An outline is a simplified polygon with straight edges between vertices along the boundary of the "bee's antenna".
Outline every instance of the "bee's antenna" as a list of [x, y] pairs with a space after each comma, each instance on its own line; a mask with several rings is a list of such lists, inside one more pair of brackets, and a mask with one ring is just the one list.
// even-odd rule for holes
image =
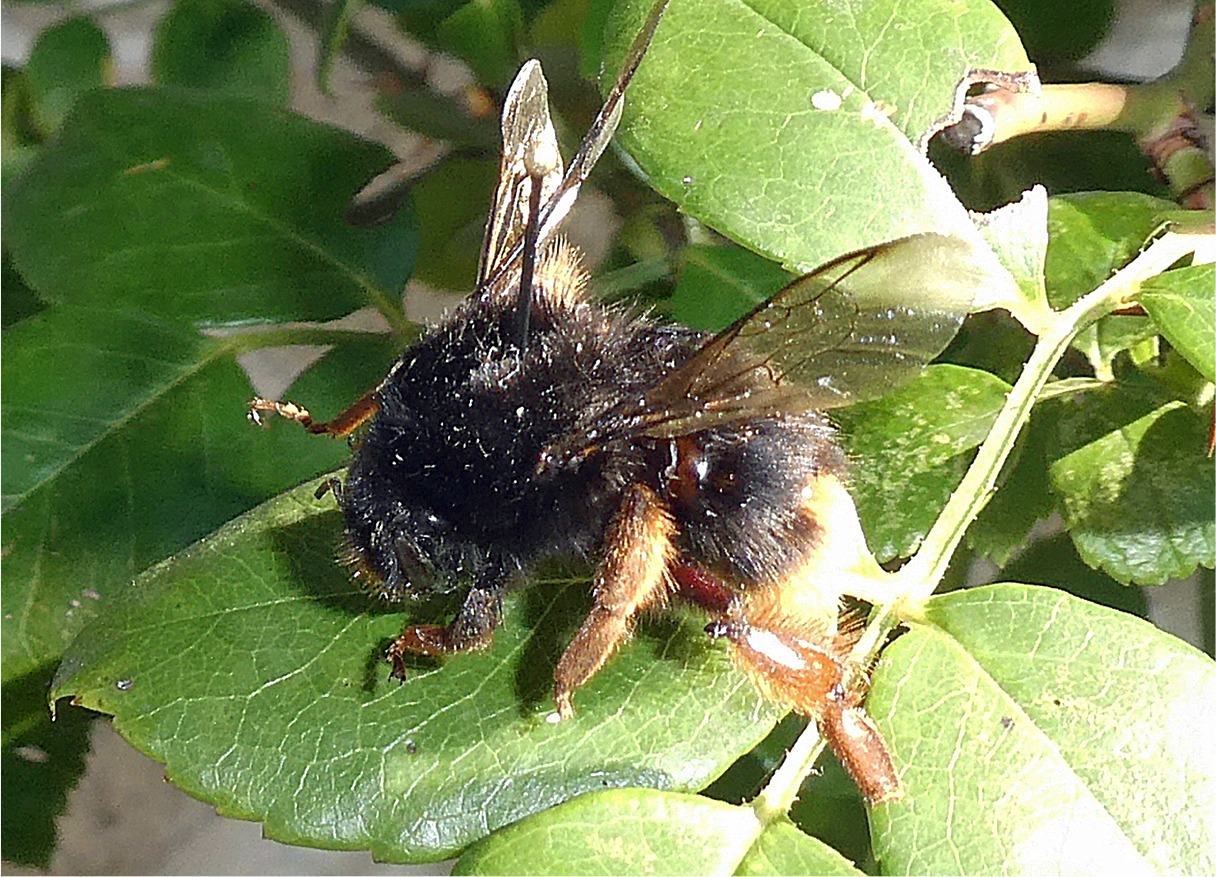
[[[539, 210], [535, 240], [537, 245], [543, 245], [573, 205], [581, 185], [586, 179], [611, 140], [620, 119], [625, 91], [645, 55], [670, 0], [657, 0], [635, 40], [612, 88], [566, 172]], [[509, 281], [511, 267], [524, 257], [527, 246], [526, 240], [517, 243], [495, 263], [495, 269], [481, 286], [488, 292], [496, 289], [501, 291]]]
[[524, 162], [529, 178], [528, 212], [522, 244], [521, 267], [517, 304], [518, 308], [519, 343], [520, 359], [522, 360], [527, 351], [530, 317], [533, 301], [533, 289], [539, 242], [541, 197], [543, 181], [554, 170], [561, 157], [554, 153], [551, 144], [539, 139], [524, 155]]

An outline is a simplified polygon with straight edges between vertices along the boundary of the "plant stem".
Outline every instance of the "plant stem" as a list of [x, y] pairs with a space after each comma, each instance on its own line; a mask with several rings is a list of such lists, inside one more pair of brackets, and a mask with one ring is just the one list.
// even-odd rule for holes
[[1129, 265], [1055, 317], [1048, 323], [968, 471], [925, 538], [917, 555], [896, 574], [904, 607], [916, 607], [931, 595], [940, 581], [967, 528], [984, 506], [994, 490], [998, 475], [1061, 355], [1079, 331], [1131, 298], [1144, 280], [1156, 276], [1196, 247], [1187, 237], [1171, 234], [1155, 242]]
[[[1133, 298], [1142, 282], [1157, 275], [1202, 246], [1202, 236], [1170, 234], [1156, 241], [1129, 265], [1049, 321], [968, 471], [930, 530], [916, 556], [894, 576], [899, 599], [878, 608], [849, 658], [852, 668], [869, 667], [901, 615], [918, 616], [920, 605], [935, 591], [967, 529], [992, 494], [998, 476], [1058, 360], [1080, 330]], [[761, 823], [767, 824], [787, 812], [825, 743], [813, 721], [809, 724], [752, 805]]]
[[1106, 83], [1057, 84], [1035, 87], [1017, 87], [1016, 76], [1002, 82], [994, 72], [995, 89], [965, 99], [963, 121], [947, 130], [946, 140], [960, 150], [976, 155], [992, 146], [1026, 134], [1068, 130], [1116, 130], [1132, 134], [1141, 150], [1152, 160], [1184, 207], [1209, 210], [1214, 198], [1213, 164], [1198, 117], [1211, 103], [1213, 92], [1214, 65], [1212, 49], [1214, 18], [1211, 4], [1204, 4], [1197, 11], [1182, 60], [1169, 74], [1151, 83], [1123, 85]]
[[815, 762], [825, 747], [826, 743], [814, 722], [809, 722], [797, 739], [778, 768], [754, 800], [751, 805], [761, 823], [766, 825], [788, 813], [794, 802], [804, 779], [811, 771]]

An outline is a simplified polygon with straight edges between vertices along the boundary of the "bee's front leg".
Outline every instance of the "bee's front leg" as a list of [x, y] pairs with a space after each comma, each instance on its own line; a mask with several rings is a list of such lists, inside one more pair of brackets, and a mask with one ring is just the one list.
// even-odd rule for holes
[[386, 658], [393, 668], [391, 676], [403, 680], [407, 677], [405, 658], [410, 655], [441, 656], [486, 648], [491, 644], [494, 632], [502, 617], [502, 600], [508, 577], [503, 566], [497, 563], [493, 563], [484, 570], [466, 597], [455, 617], [448, 625], [408, 625], [387, 649]]
[[249, 402], [249, 420], [257, 425], [264, 425], [263, 413], [272, 413], [298, 423], [313, 434], [330, 436], [339, 438], [348, 436], [377, 413], [380, 407], [378, 388], [365, 394], [330, 421], [322, 422], [315, 421], [308, 410], [291, 402], [283, 402], [256, 397]]

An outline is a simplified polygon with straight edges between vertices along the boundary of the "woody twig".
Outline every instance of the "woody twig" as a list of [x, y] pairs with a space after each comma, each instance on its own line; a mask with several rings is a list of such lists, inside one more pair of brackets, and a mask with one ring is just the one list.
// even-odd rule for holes
[[[1213, 4], [1205, 4], [1196, 11], [1187, 46], [1180, 63], [1160, 80], [1141, 84], [1084, 83], [1040, 85], [1032, 74], [1011, 76], [988, 71], [972, 71], [959, 85], [963, 97], [961, 118], [941, 132], [945, 141], [957, 150], [976, 155], [995, 145], [1026, 134], [1070, 130], [1118, 130], [1132, 135], [1185, 208], [1212, 209], [1214, 180], [1210, 133], [1203, 128], [1214, 99]], [[979, 82], [985, 87], [977, 93], [969, 93]]]

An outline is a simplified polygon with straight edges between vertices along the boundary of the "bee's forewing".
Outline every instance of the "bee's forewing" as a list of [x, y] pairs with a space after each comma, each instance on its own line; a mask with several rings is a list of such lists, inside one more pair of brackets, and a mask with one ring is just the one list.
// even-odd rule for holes
[[563, 168], [548, 103], [547, 83], [538, 61], [530, 60], [523, 65], [506, 95], [502, 119], [503, 147], [498, 181], [493, 200], [479, 265], [478, 288], [502, 273], [521, 246], [528, 221], [529, 201], [533, 179], [528, 170], [527, 156], [541, 150], [556, 160], [540, 178], [542, 206], [553, 197], [563, 179]]
[[815, 408], [828, 409], [878, 397], [911, 377], [941, 353], [956, 334], [979, 289], [989, 280], [971, 243], [959, 237], [926, 232], [840, 258], [791, 283], [723, 333], [732, 346], [745, 348], [751, 356], [760, 357], [772, 368], [776, 380], [801, 385]]
[[[528, 176], [523, 161], [524, 149], [535, 146], [541, 137], [546, 138], [557, 155], [557, 144], [550, 119], [546, 84], [538, 61], [529, 61], [522, 68], [511, 88], [504, 104], [503, 124], [504, 146], [500, 176], [484, 246], [478, 278], [478, 291], [488, 295], [510, 287], [521, 256], [527, 216]], [[646, 52], [669, 0], [657, 0], [634, 42], [613, 86], [564, 175], [559, 158], [554, 173], [546, 173], [542, 186], [537, 246], [542, 249], [576, 201], [579, 189], [610, 142], [621, 117], [625, 91]]]
[[623, 109], [625, 91], [648, 49], [670, 0], [656, 0], [624, 61], [612, 88], [573, 159], [557, 192], [542, 211], [540, 237], [543, 242], [569, 211], [574, 202], [579, 188], [609, 144], [619, 123]]

